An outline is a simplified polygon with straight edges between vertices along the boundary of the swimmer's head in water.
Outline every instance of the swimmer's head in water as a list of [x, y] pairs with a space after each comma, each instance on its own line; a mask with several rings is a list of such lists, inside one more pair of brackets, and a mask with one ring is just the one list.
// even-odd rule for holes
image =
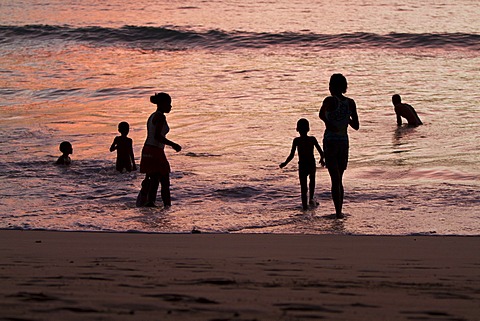
[[65, 141], [61, 143], [59, 147], [60, 151], [65, 154], [72, 154], [73, 152], [73, 148], [70, 142], [66, 141]]
[[400, 95], [396, 94], [395, 93], [392, 97], [392, 103], [395, 105], [401, 103], [401, 99]]

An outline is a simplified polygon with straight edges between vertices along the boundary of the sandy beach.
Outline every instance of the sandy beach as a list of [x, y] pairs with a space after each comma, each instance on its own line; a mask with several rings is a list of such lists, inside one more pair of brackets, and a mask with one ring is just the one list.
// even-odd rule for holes
[[287, 235], [257, 234], [145, 234], [23, 231], [3, 230], [0, 234], [0, 273], [1, 287], [0, 320], [316, 320], [480, 320], [480, 237], [394, 236]]

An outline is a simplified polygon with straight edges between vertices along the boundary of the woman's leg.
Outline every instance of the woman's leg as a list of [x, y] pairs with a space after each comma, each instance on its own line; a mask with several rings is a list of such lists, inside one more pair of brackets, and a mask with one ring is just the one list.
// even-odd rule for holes
[[164, 207], [169, 207], [171, 206], [171, 202], [170, 187], [169, 174], [165, 174], [167, 175], [161, 175], [159, 179], [160, 179], [161, 189], [161, 195], [163, 203], [164, 203]]
[[337, 218], [343, 217], [342, 211], [343, 203], [344, 192], [342, 180], [343, 180], [343, 170], [341, 170], [337, 167], [333, 168], [328, 169], [331, 179], [331, 187], [332, 199], [334, 203]]
[[136, 205], [137, 207], [141, 207], [145, 206], [148, 202], [148, 196], [150, 181], [148, 177], [148, 175], [147, 174], [141, 184], [141, 189], [138, 196], [137, 195]]
[[154, 206], [156, 201], [157, 193], [159, 185], [159, 174], [152, 174], [148, 176], [149, 180], [148, 193], [148, 205], [150, 206]]

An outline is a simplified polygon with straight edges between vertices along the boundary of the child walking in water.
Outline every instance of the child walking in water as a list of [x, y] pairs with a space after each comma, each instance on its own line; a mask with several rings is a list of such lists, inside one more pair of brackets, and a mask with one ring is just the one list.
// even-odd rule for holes
[[129, 124], [126, 122], [121, 122], [118, 126], [118, 130], [121, 136], [116, 136], [110, 148], [110, 152], [117, 150], [116, 169], [117, 171], [121, 172], [125, 169], [130, 173], [133, 169], [135, 172], [136, 167], [133, 150], [133, 142], [131, 138], [127, 137], [129, 130]]
[[[280, 164], [280, 168], [284, 168], [293, 158], [298, 148], [299, 168], [298, 170], [301, 189], [302, 206], [304, 210], [308, 210], [308, 205], [317, 205], [314, 198], [316, 167], [316, 163], [314, 155], [314, 146], [321, 155], [320, 164], [325, 167], [324, 158], [324, 154], [317, 140], [314, 136], [309, 136], [307, 135], [310, 129], [308, 119], [303, 119], [298, 120], [296, 129], [301, 136], [294, 138], [290, 154], [287, 158], [286, 161]], [[307, 203], [307, 194], [309, 191], [309, 198]], [[311, 181], [307, 184], [307, 177]]]

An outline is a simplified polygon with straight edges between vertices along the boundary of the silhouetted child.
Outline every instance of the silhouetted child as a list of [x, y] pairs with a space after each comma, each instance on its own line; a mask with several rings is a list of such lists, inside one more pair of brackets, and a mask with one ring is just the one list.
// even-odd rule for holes
[[66, 141], [65, 141], [60, 144], [59, 149], [62, 153], [62, 155], [57, 159], [56, 164], [59, 165], [70, 165], [71, 163], [71, 159], [68, 155], [73, 154], [73, 148], [70, 142]]
[[136, 169], [135, 161], [134, 157], [133, 148], [133, 142], [131, 138], [127, 137], [129, 130], [129, 124], [126, 122], [121, 122], [118, 126], [118, 130], [121, 136], [116, 136], [110, 148], [110, 153], [117, 149], [116, 170], [121, 172], [125, 169], [129, 172]]
[[[304, 210], [308, 209], [308, 204], [313, 205], [317, 205], [314, 198], [316, 167], [316, 161], [314, 155], [314, 146], [321, 156], [320, 164], [325, 167], [324, 158], [324, 154], [317, 140], [314, 136], [309, 136], [307, 135], [310, 129], [308, 120], [303, 118], [299, 120], [298, 119], [296, 131], [301, 135], [293, 140], [291, 151], [285, 162], [280, 164], [280, 168], [285, 167], [294, 157], [296, 150], [298, 150], [299, 166], [299, 176], [301, 191], [302, 206]], [[307, 187], [307, 178], [310, 177], [310, 183]], [[307, 193], [309, 190], [309, 201], [307, 204]]]
[[423, 124], [415, 110], [412, 106], [408, 104], [402, 103], [400, 95], [396, 94], [392, 96], [392, 104], [393, 104], [397, 119], [397, 125], [400, 126], [402, 125], [402, 117], [407, 120], [409, 126], [418, 126]]

